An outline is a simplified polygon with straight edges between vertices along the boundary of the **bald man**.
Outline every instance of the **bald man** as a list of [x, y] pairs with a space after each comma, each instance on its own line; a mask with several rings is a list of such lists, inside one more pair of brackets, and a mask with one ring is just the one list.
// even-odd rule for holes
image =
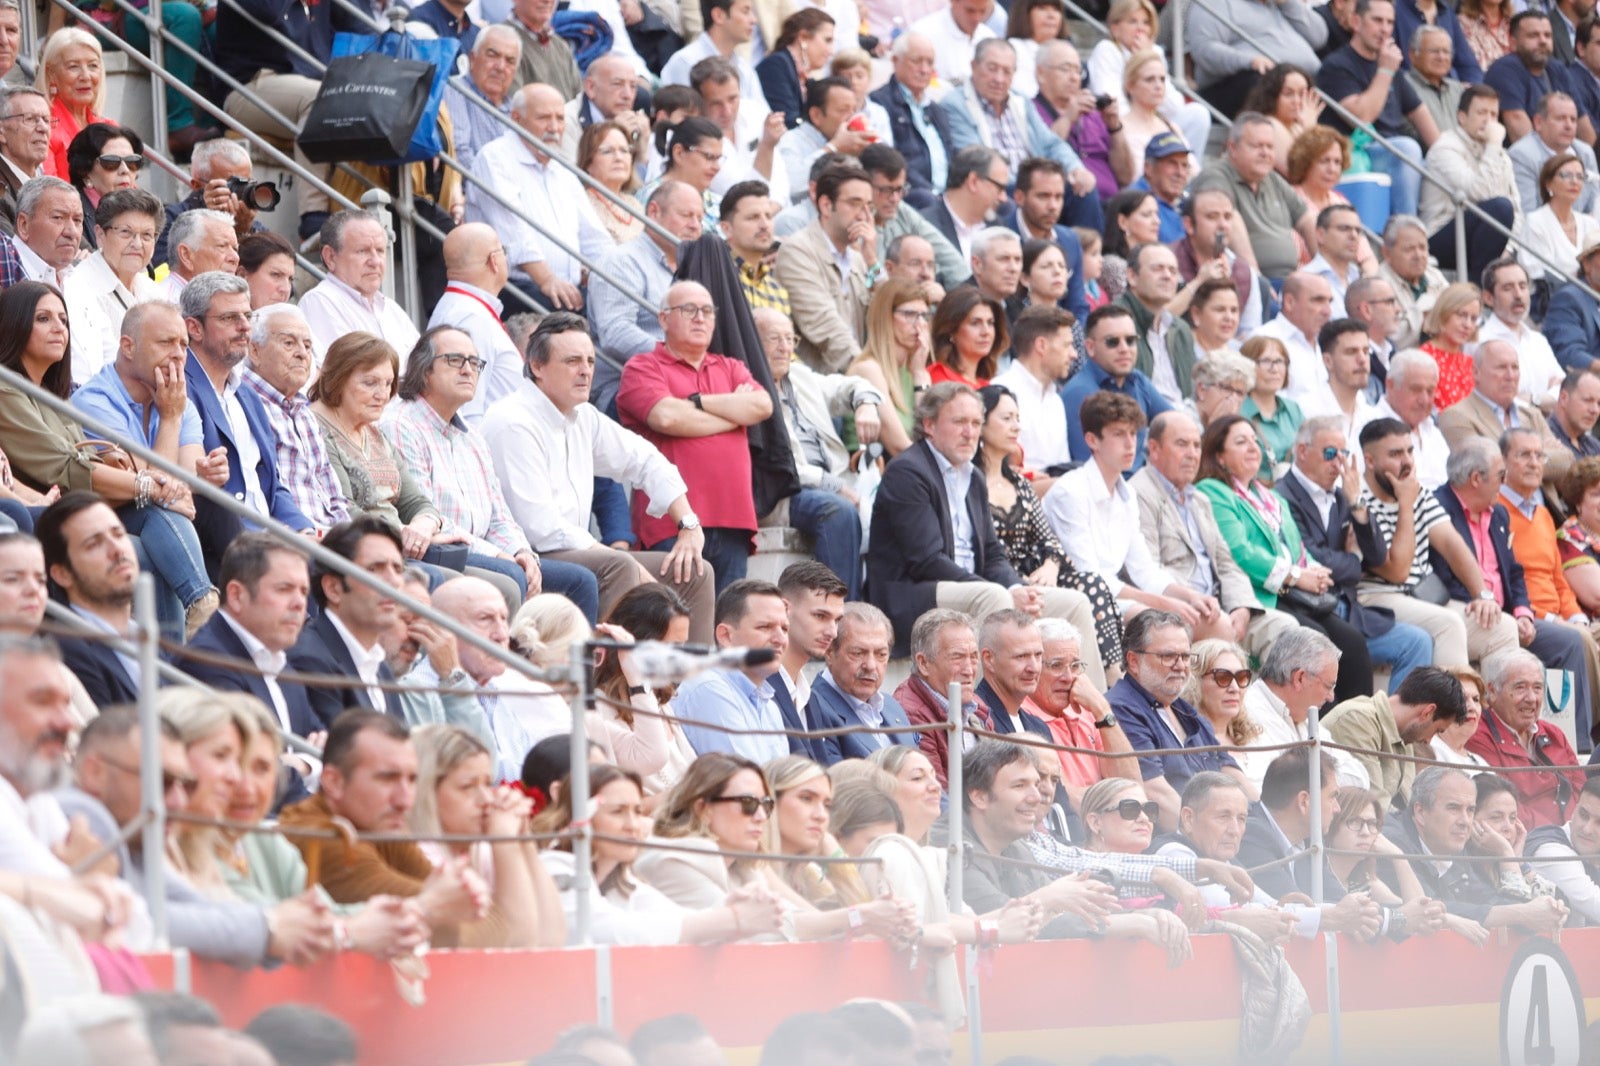
[[521, 377], [521, 357], [502, 322], [504, 308], [498, 295], [508, 282], [509, 264], [503, 243], [492, 227], [480, 222], [461, 225], [446, 235], [443, 250], [448, 283], [428, 322], [429, 328], [452, 326], [467, 334], [486, 365], [480, 374], [476, 394], [460, 411], [461, 417], [474, 426], [496, 399], [513, 391]]
[[566, 126], [562, 149], [567, 158], [576, 160], [579, 141], [584, 130], [602, 121], [615, 121], [624, 128], [633, 149], [636, 166], [644, 162], [649, 145], [650, 121], [645, 113], [635, 109], [640, 78], [633, 61], [622, 53], [613, 51], [594, 60], [585, 73], [582, 93], [565, 106]]
[[[479, 181], [467, 183], [467, 220], [487, 223], [504, 240], [508, 261], [513, 265], [512, 282], [549, 308], [577, 310], [584, 307], [584, 295], [580, 287], [585, 263], [566, 249], [576, 249], [588, 263], [597, 263], [615, 244], [594, 213], [589, 197], [576, 176], [549, 157], [560, 152], [566, 124], [564, 96], [546, 84], [527, 84], [512, 97], [511, 117], [538, 145], [527, 144], [517, 131], [509, 131], [482, 147], [473, 170]], [[496, 190], [517, 208], [516, 214], [490, 195], [485, 188]], [[527, 216], [539, 229], [522, 220]]]
[[1282, 304], [1279, 314], [1261, 326], [1254, 335], [1273, 337], [1284, 345], [1289, 357], [1288, 382], [1282, 393], [1303, 407], [1314, 408], [1320, 403], [1319, 396], [1329, 389], [1329, 376], [1320, 354], [1319, 333], [1330, 320], [1333, 312], [1333, 290], [1327, 278], [1304, 271], [1297, 271], [1288, 275], [1283, 285]]
[[[730, 583], [744, 577], [756, 523], [751, 482], [752, 467], [747, 428], [768, 419], [774, 411], [770, 393], [756, 382], [743, 362], [709, 351], [718, 311], [706, 289], [695, 282], [674, 283], [661, 301], [660, 319], [664, 340], [649, 352], [636, 355], [625, 365], [617, 404], [621, 422], [653, 443], [683, 476], [694, 515], [678, 520], [704, 524], [704, 558], [714, 566], [718, 594]], [[644, 547], [670, 552], [679, 532], [671, 518], [648, 514], [643, 498], [635, 494], [634, 529]]]

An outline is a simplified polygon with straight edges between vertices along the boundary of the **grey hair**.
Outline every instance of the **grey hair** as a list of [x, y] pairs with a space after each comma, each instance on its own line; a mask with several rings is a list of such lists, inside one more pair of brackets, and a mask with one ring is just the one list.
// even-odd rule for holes
[[1479, 344], [1473, 355], [1473, 363], [1475, 374], [1481, 374], [1486, 364], [1487, 353], [1491, 346], [1500, 346], [1508, 349], [1520, 363], [1520, 358], [1515, 345], [1509, 340], [1499, 337], [1486, 340]]
[[251, 342], [258, 346], [265, 344], [269, 331], [269, 323], [274, 319], [283, 315], [293, 315], [302, 322], [307, 322], [303, 312], [296, 304], [284, 302], [265, 306], [253, 312], [250, 336]]
[[1454, 488], [1464, 485], [1476, 474], [1488, 475], [1494, 460], [1500, 454], [1496, 443], [1486, 438], [1474, 436], [1461, 441], [1452, 449], [1447, 462], [1447, 475], [1449, 484]]
[[439, 357], [436, 342], [439, 336], [447, 332], [461, 333], [471, 339], [469, 334], [458, 326], [440, 325], [429, 329], [421, 335], [406, 359], [406, 368], [397, 387], [397, 396], [406, 401], [417, 399], [422, 395], [429, 373]]
[[1400, 234], [1409, 229], [1416, 229], [1426, 235], [1428, 231], [1420, 219], [1413, 215], [1396, 214], [1390, 217], [1382, 232], [1382, 243], [1385, 250], [1391, 249], [1397, 241]]
[[872, 604], [864, 602], [853, 602], [845, 604], [837, 624], [835, 637], [830, 646], [830, 651], [836, 651], [845, 640], [848, 629], [852, 626], [859, 626], [865, 628], [880, 628], [886, 635], [891, 648], [894, 642], [894, 634], [892, 622], [884, 612]]
[[930, 386], [923, 390], [916, 401], [914, 413], [914, 438], [919, 441], [926, 437], [923, 428], [924, 422], [936, 420], [945, 407], [964, 395], [981, 404], [981, 399], [975, 389], [961, 382], [945, 381]]
[[1229, 353], [1218, 353], [1198, 362], [1192, 367], [1191, 376], [1194, 385], [1220, 386], [1234, 384], [1248, 392], [1255, 387], [1255, 367], [1247, 358]]
[[1143, 650], [1151, 634], [1159, 630], [1170, 628], [1182, 629], [1186, 635], [1192, 635], [1188, 626], [1179, 615], [1163, 610], [1150, 608], [1140, 612], [1126, 622], [1124, 630], [1124, 645], [1126, 653]]
[[646, 208], [655, 207], [663, 211], [667, 205], [667, 199], [682, 187], [688, 187], [687, 183], [676, 180], [663, 180], [651, 193], [645, 204]]
[[135, 1001], [127, 997], [95, 993], [62, 997], [36, 1004], [26, 1017], [16, 1048], [17, 1062], [23, 1066], [92, 1066], [95, 1060], [85, 1034], [115, 1024], [131, 1024], [145, 1031], [143, 1014]]
[[196, 209], [181, 213], [170, 225], [168, 233], [168, 264], [175, 269], [179, 264], [179, 248], [195, 248], [202, 238], [207, 222], [223, 224], [231, 231], [233, 227], [232, 217], [218, 210], [206, 209]]
[[1196, 812], [1202, 812], [1208, 808], [1211, 796], [1219, 790], [1230, 789], [1246, 794], [1242, 784], [1236, 779], [1218, 771], [1200, 771], [1192, 776], [1182, 792], [1180, 806]]
[[1409, 379], [1412, 372], [1419, 370], [1426, 370], [1437, 376], [1438, 364], [1431, 356], [1419, 349], [1412, 348], [1400, 351], [1391, 358], [1388, 374], [1388, 381], [1399, 384]]
[[934, 657], [944, 631], [954, 626], [960, 626], [971, 632], [976, 631], [972, 619], [965, 613], [947, 608], [934, 608], [920, 615], [913, 625], [910, 641], [910, 650], [913, 660], [919, 656]]
[[222, 138], [216, 138], [196, 144], [191, 157], [191, 174], [196, 181], [207, 181], [214, 177], [213, 166], [218, 162], [249, 166], [252, 162], [248, 149], [240, 142]]
[[1507, 459], [1517, 437], [1530, 437], [1542, 447], [1542, 439], [1538, 431], [1530, 425], [1522, 425], [1506, 429], [1500, 435], [1497, 442], [1497, 446], [1501, 455]]
[[921, 41], [933, 45], [932, 39], [918, 32], [908, 31], [895, 38], [891, 48], [891, 56], [895, 58], [903, 58], [908, 51], [911, 44], [915, 41]]
[[375, 213], [365, 210], [346, 210], [332, 214], [321, 228], [320, 237], [323, 245], [337, 252], [341, 250], [345, 232], [352, 225], [365, 221], [374, 223], [384, 230], [387, 238], [387, 230], [382, 219]]
[[[1327, 432], [1337, 432], [1341, 437], [1345, 436], [1345, 426], [1343, 416], [1328, 415], [1313, 417], [1305, 420], [1296, 431], [1295, 446], [1309, 446], [1320, 435]], [[1198, 370], [1200, 363], [1193, 369]]]
[[994, 650], [1000, 638], [1001, 631], [1008, 628], [1035, 629], [1036, 620], [1025, 612], [1015, 608], [1008, 608], [992, 612], [983, 619], [978, 636], [980, 650]]
[[515, 45], [519, 56], [522, 48], [521, 39], [517, 32], [501, 22], [483, 27], [476, 39], [470, 53], [475, 56], [486, 47], [490, 37], [502, 37]]
[[1484, 659], [1481, 664], [1481, 675], [1486, 685], [1498, 689], [1511, 670], [1517, 667], [1531, 665], [1540, 670], [1542, 677], [1543, 662], [1531, 652], [1522, 648], [1514, 648], [1499, 652]]
[[1342, 653], [1325, 634], [1308, 626], [1297, 626], [1276, 639], [1261, 663], [1260, 677], [1271, 684], [1284, 685], [1290, 682], [1295, 671], [1303, 669], [1309, 670], [1325, 664], [1330, 660], [1337, 662]]
[[[48, 97], [38, 89], [30, 85], [17, 85], [0, 88], [0, 117], [9, 117], [11, 113], [11, 101], [18, 97], [26, 95], [36, 96], [48, 102]], [[15, 2], [8, 5], [15, 9], [21, 10]], [[0, 0], [0, 7], [7, 6], [4, 0]]]
[[179, 298], [179, 306], [184, 318], [203, 319], [209, 310], [212, 299], [218, 294], [248, 294], [249, 286], [244, 278], [221, 271], [208, 271], [199, 274], [189, 282], [181, 292]]
[[1076, 628], [1063, 619], [1047, 617], [1043, 617], [1036, 620], [1035, 625], [1043, 641], [1047, 642], [1069, 640], [1077, 642], [1081, 652], [1082, 646], [1082, 636]]
[[1046, 42], [1039, 47], [1036, 60], [1037, 65], [1046, 65], [1048, 59], [1060, 54], [1066, 49], [1070, 49], [1074, 55], [1081, 59], [1081, 55], [1071, 40], [1057, 38]]
[[[986, 258], [991, 247], [1001, 243], [1015, 244], [1020, 250], [1021, 239], [1018, 233], [1002, 226], [988, 226], [973, 237], [970, 244], [972, 258], [977, 259]], [[998, 39], [993, 38], [984, 40], [983, 45]]]
[[1412, 809], [1420, 808], [1428, 810], [1432, 809], [1442, 785], [1447, 781], [1456, 779], [1470, 780], [1464, 771], [1452, 767], [1434, 766], [1428, 768], [1417, 775], [1412, 784], [1410, 800]]
[[1005, 37], [995, 36], [979, 42], [974, 49], [973, 59], [974, 63], [981, 62], [988, 52], [1001, 48], [1004, 48], [1016, 56], [1016, 49]]
[[1453, 38], [1448, 30], [1441, 26], [1423, 23], [1414, 34], [1411, 43], [1411, 54], [1413, 58], [1421, 54], [1423, 38], [1426, 34], [1443, 34], [1451, 44], [1453, 53]]
[[22, 185], [16, 197], [16, 214], [33, 214], [39, 202], [46, 193], [53, 191], [62, 191], [78, 197], [77, 191], [73, 186], [59, 178], [48, 176], [41, 176], [29, 180]]
[[1273, 123], [1266, 115], [1255, 111], [1243, 111], [1235, 118], [1228, 135], [1227, 142], [1228, 146], [1236, 146], [1240, 141], [1246, 129], [1252, 126], [1265, 125], [1270, 127]]

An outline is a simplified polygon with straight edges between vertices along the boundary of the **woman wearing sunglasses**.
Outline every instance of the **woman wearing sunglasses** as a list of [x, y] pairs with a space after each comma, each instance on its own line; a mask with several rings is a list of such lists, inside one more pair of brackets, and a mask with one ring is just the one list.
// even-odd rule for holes
[[[819, 910], [788, 886], [769, 864], [750, 854], [770, 852], [767, 827], [777, 806], [761, 767], [740, 755], [713, 751], [697, 758], [663, 801], [656, 818], [655, 833], [635, 865], [639, 877], [685, 908], [700, 909], [723, 905], [730, 892], [741, 889], [779, 899], [784, 904], [783, 939], [809, 941], [868, 935], [893, 936], [909, 942], [916, 929], [912, 906], [890, 899], [828, 911]], [[673, 851], [649, 847], [655, 841], [673, 844]]]
[[137, 133], [131, 129], [110, 123], [98, 122], [85, 127], [74, 136], [67, 148], [68, 180], [79, 192], [83, 204], [84, 228], [83, 247], [91, 251], [99, 247], [94, 230], [95, 211], [102, 197], [113, 191], [134, 188], [144, 163], [142, 142]]
[[[1085, 847], [1091, 851], [1142, 855], [1151, 845], [1159, 807], [1146, 794], [1140, 782], [1124, 778], [1107, 778], [1090, 787], [1084, 794], [1080, 812], [1088, 837]], [[1113, 937], [1147, 939], [1167, 949], [1169, 965], [1175, 967], [1192, 956], [1188, 927], [1178, 915], [1159, 906], [1152, 906], [1145, 909], [1114, 914], [1107, 921], [1106, 935]]]
[[1245, 705], [1245, 692], [1254, 677], [1245, 651], [1233, 642], [1215, 639], [1197, 641], [1191, 648], [1192, 668], [1189, 685], [1181, 697], [1197, 707], [1210, 724], [1219, 741], [1236, 749], [1232, 754], [1250, 779], [1259, 781], [1260, 774], [1252, 775], [1248, 762], [1253, 755], [1269, 762], [1278, 752], [1250, 752], [1248, 745], [1262, 733], [1260, 725], [1252, 720]]

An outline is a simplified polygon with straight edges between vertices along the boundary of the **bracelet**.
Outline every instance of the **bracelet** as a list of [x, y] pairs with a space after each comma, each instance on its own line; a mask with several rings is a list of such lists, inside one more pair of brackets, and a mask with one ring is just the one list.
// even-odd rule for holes
[[994, 949], [999, 945], [1000, 933], [998, 922], [980, 920], [977, 924], [977, 945], [980, 950]]
[[346, 922], [341, 918], [336, 918], [333, 922], [332, 930], [336, 951], [345, 951], [352, 950], [354, 946], [353, 940], [349, 933]]
[[134, 504], [137, 509], [145, 509], [150, 505], [154, 483], [152, 475], [146, 470], [140, 470], [135, 476], [135, 493]]
[[735, 939], [742, 939], [743, 935], [742, 927], [736, 907], [732, 905], [727, 905], [733, 919], [734, 927]]

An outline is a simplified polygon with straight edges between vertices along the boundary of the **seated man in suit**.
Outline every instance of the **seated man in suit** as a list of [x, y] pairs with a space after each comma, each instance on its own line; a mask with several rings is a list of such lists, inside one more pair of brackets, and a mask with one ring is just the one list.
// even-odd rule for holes
[[[993, 725], [989, 710], [976, 694], [980, 660], [976, 633], [969, 616], [953, 609], [935, 608], [916, 618], [910, 637], [911, 675], [892, 693], [897, 703], [904, 708], [911, 724], [940, 724], [950, 721], [948, 695], [951, 683], [960, 685], [961, 715], [971, 728], [990, 730]], [[949, 733], [938, 730], [922, 731], [917, 745], [931, 762], [942, 787], [947, 787]]]
[[1205, 597], [1212, 614], [1195, 633], [1238, 642], [1254, 656], [1261, 656], [1276, 638], [1300, 624], [1286, 612], [1262, 608], [1247, 575], [1241, 570], [1217, 526], [1209, 500], [1194, 487], [1200, 461], [1202, 429], [1191, 414], [1174, 410], [1158, 413], [1148, 426], [1147, 464], [1127, 481], [1138, 502], [1140, 527], [1154, 563]]
[[[878, 728], [909, 727], [906, 711], [882, 688], [893, 640], [892, 627], [886, 615], [868, 603], [851, 603], [844, 606], [835, 637], [826, 653], [825, 666], [813, 687], [809, 707], [811, 720], [820, 728], [863, 726]], [[894, 733], [850, 733], [830, 739], [838, 745], [841, 758], [865, 758], [878, 749], [894, 745], [916, 747], [919, 734], [909, 731]]]
[[964, 262], [970, 263], [972, 256], [972, 238], [982, 231], [1004, 202], [1011, 179], [1011, 170], [1004, 157], [992, 148], [973, 143], [951, 155], [943, 196], [923, 210], [923, 214], [957, 250]]
[[[97, 495], [84, 489], [67, 492], [44, 511], [35, 524], [50, 581], [65, 594], [68, 606], [88, 630], [132, 640], [135, 634], [132, 613], [134, 586], [140, 570], [133, 545], [117, 514]], [[144, 681], [136, 655], [119, 651], [101, 639], [61, 637], [61, 659], [76, 676], [97, 708], [136, 702]]]
[[1389, 691], [1394, 692], [1412, 669], [1433, 662], [1433, 645], [1428, 633], [1419, 627], [1396, 621], [1392, 610], [1362, 604], [1356, 594], [1363, 571], [1383, 564], [1389, 547], [1370, 518], [1366, 503], [1362, 498], [1359, 466], [1346, 447], [1345, 423], [1339, 415], [1311, 417], [1297, 431], [1293, 466], [1274, 486], [1288, 503], [1307, 553], [1332, 573], [1333, 591], [1343, 604], [1341, 616], [1365, 635], [1373, 662], [1389, 664], [1391, 670]]
[[[1542, 329], [1558, 361], [1567, 369], [1600, 368], [1600, 312], [1600, 304], [1580, 286], [1566, 284], [1552, 296]], [[1590, 288], [1600, 291], [1600, 234], [1589, 239], [1580, 251], [1578, 260], [1582, 278]]]
[[[1074, 589], [1028, 587], [1011, 567], [995, 532], [985, 483], [972, 466], [983, 422], [982, 401], [968, 385], [943, 381], [921, 392], [916, 406], [917, 442], [887, 464], [875, 501], [867, 561], [868, 600], [889, 615], [897, 634], [909, 634], [917, 618], [932, 607], [948, 607], [982, 618], [998, 610], [1016, 608], [1029, 614], [1065, 618], [1084, 636], [1085, 647], [1098, 647], [1088, 598]], [[1105, 684], [1104, 666], [1097, 654], [1086, 656], [1089, 680], [1098, 686]]]
[[[1488, 938], [1488, 929], [1511, 928], [1534, 934], [1554, 935], [1566, 920], [1568, 907], [1554, 896], [1537, 896], [1525, 902], [1514, 902], [1498, 893], [1487, 878], [1476, 875], [1475, 864], [1452, 861], [1464, 853], [1473, 836], [1476, 790], [1472, 780], [1463, 770], [1435, 765], [1418, 774], [1410, 802], [1404, 810], [1387, 819], [1383, 835], [1403, 854], [1432, 854], [1436, 860], [1410, 863], [1426, 895], [1443, 902], [1448, 913], [1445, 926], [1482, 945]], [[1398, 892], [1398, 877], [1388, 864], [1380, 864], [1380, 876]]]
[[929, 91], [936, 67], [935, 43], [923, 34], [913, 31], [903, 33], [895, 38], [891, 49], [893, 73], [887, 83], [870, 94], [870, 98], [884, 107], [889, 116], [894, 148], [906, 159], [907, 203], [919, 210], [925, 210], [937, 201], [939, 191], [945, 188], [952, 146], [947, 115]]
[[[719, 648], [771, 649], [774, 659], [755, 665], [704, 670], [681, 685], [673, 699], [674, 710], [682, 719], [711, 722], [739, 730], [782, 730], [787, 727], [773, 693], [777, 683], [771, 680], [789, 643], [789, 611], [779, 587], [768, 582], [745, 578], [732, 583], [716, 598], [715, 641]], [[762, 764], [789, 753], [790, 745], [784, 736], [773, 734], [732, 733], [685, 724], [684, 735], [699, 756], [711, 751], [731, 751]]]
[[[319, 610], [288, 654], [289, 665], [296, 672], [357, 678], [364, 684], [334, 687], [308, 686], [307, 693], [315, 718], [330, 724], [346, 708], [382, 711], [400, 720], [404, 718], [398, 694], [378, 686], [396, 681], [386, 664], [380, 637], [390, 625], [399, 607], [396, 601], [364, 583], [346, 577], [318, 563], [313, 574], [312, 594]], [[397, 529], [375, 515], [361, 514], [330, 529], [321, 542], [324, 547], [382, 583], [399, 589], [405, 569], [403, 550]]]
[[[179, 296], [191, 347], [185, 369], [190, 408], [199, 414], [205, 456], [197, 465], [197, 473], [258, 513], [268, 515], [298, 531], [313, 528], [309, 519], [301, 512], [287, 486], [277, 479], [276, 439], [258, 394], [241, 387], [251, 325], [251, 305], [248, 285], [242, 277], [218, 271], [199, 274]], [[242, 528], [240, 518], [203, 499], [196, 499], [196, 529], [208, 560], [218, 560]]]
[[1543, 477], [1546, 501], [1560, 504], [1559, 486], [1575, 460], [1573, 453], [1556, 438], [1540, 408], [1519, 394], [1521, 378], [1521, 357], [1515, 344], [1506, 339], [1490, 339], [1480, 344], [1474, 354], [1474, 389], [1464, 398], [1437, 414], [1437, 425], [1454, 453], [1467, 438], [1475, 436], [1497, 441], [1507, 429], [1526, 430], [1538, 436], [1545, 458]]
[[264, 532], [242, 533], [225, 551], [218, 571], [223, 603], [220, 609], [191, 639], [188, 646], [194, 651], [239, 661], [243, 668], [236, 669], [200, 658], [181, 657], [176, 665], [192, 676], [220, 690], [252, 693], [274, 712], [282, 731], [302, 737], [327, 728], [332, 720], [315, 717], [304, 686], [277, 678], [287, 668], [287, 653], [295, 646], [306, 623], [306, 608], [310, 590], [306, 559]]
[[[777, 583], [788, 610], [788, 642], [779, 659], [779, 669], [772, 676], [773, 699], [782, 714], [785, 729], [797, 731], [825, 728], [818, 720], [813, 697], [813, 682], [803, 672], [811, 663], [824, 658], [836, 640], [848, 590], [830, 568], [812, 559], [792, 564], [781, 573]], [[789, 751], [828, 766], [842, 758], [838, 737], [788, 737]]]
[[989, 707], [994, 731], [1000, 733], [1032, 733], [1046, 740], [1052, 740], [1050, 729], [1041, 718], [1023, 707], [1037, 689], [1043, 657], [1043, 641], [1032, 616], [1014, 608], [996, 611], [984, 617], [979, 630], [979, 650], [983, 676], [975, 694]]

